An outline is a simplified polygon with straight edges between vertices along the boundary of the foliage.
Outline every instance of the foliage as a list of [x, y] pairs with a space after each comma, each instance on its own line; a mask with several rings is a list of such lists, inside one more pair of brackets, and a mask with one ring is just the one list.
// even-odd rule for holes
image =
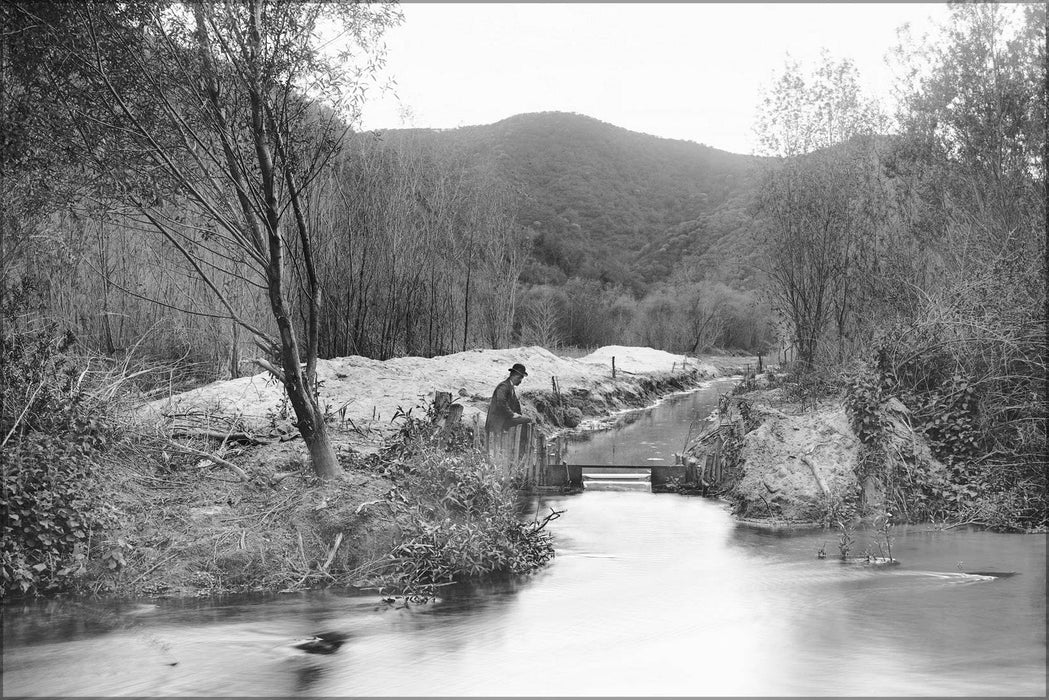
[[846, 560], [850, 554], [854, 541], [852, 534], [849, 528], [843, 521], [838, 521], [838, 525], [840, 532], [838, 545], [839, 551], [839, 555], [842, 560]]
[[[20, 47], [36, 41], [38, 70], [22, 77], [30, 87], [55, 93], [62, 105], [52, 125], [53, 134], [84, 154], [83, 162], [97, 186], [90, 198], [105, 211], [116, 211], [176, 249], [193, 272], [192, 278], [211, 293], [218, 317], [249, 333], [266, 355], [256, 361], [283, 382], [318, 476], [333, 478], [338, 468], [319, 406], [312, 395], [318, 356], [321, 290], [313, 251], [317, 236], [307, 214], [318, 176], [326, 171], [360, 109], [364, 85], [382, 63], [376, 44], [384, 29], [400, 18], [393, 6], [350, 3], [284, 4], [259, 1], [241, 4], [171, 3], [77, 4], [41, 7], [28, 3], [14, 3]], [[268, 301], [271, 322], [263, 327], [244, 317], [239, 308], [241, 295]], [[301, 317], [294, 313], [293, 299], [300, 289], [304, 302]], [[150, 299], [163, 307], [187, 300]]]
[[[893, 516], [891, 512], [885, 512], [878, 515], [873, 522], [873, 527], [876, 534], [876, 545], [881, 553], [878, 555], [884, 557], [891, 561], [893, 560], [891, 547], [894, 539], [891, 535], [891, 530], [893, 526], [892, 518]], [[882, 546], [884, 543], [884, 550]]]
[[77, 379], [81, 368], [75, 365], [67, 352], [77, 340], [70, 330], [59, 334], [57, 324], [49, 324], [45, 327], [20, 332], [9, 328], [0, 341], [0, 422], [5, 438], [10, 431], [29, 429], [48, 431], [59, 431], [70, 428], [76, 417], [77, 404], [84, 398]]
[[[52, 324], [37, 329], [16, 331], [6, 327], [0, 348], [0, 387], [3, 409], [3, 442], [0, 458], [2, 468], [3, 554], [2, 580], [4, 595], [49, 592], [71, 588], [89, 563], [89, 556], [106, 542], [106, 531], [115, 525], [112, 510], [99, 494], [95, 479], [97, 465], [106, 451], [119, 439], [120, 432], [108, 409], [113, 408], [112, 388], [119, 383], [111, 373], [92, 371], [90, 365], [70, 353], [75, 339]], [[121, 550], [112, 548], [104, 561], [113, 569], [121, 565]]]
[[482, 452], [472, 449], [450, 449], [427, 437], [407, 436], [413, 447], [403, 452], [405, 458], [396, 467], [400, 497], [397, 501], [403, 539], [392, 554], [394, 570], [391, 584], [418, 598], [433, 596], [435, 587], [452, 582], [495, 575], [512, 575], [526, 573], [546, 563], [554, 553], [549, 533], [543, 528], [557, 513], [529, 522], [522, 521], [516, 506], [516, 490], [506, 474], [493, 465]]
[[801, 366], [795, 368], [783, 381], [782, 386], [784, 399], [801, 404], [804, 409], [815, 409], [820, 402], [839, 395], [840, 378], [821, 367], [808, 368]]
[[[859, 97], [854, 72], [847, 64], [825, 60], [813, 80], [791, 65], [771, 92], [762, 116], [768, 151], [784, 157], [768, 174], [756, 210], [768, 221], [769, 271], [775, 308], [787, 319], [802, 369], [829, 377], [857, 356], [870, 362], [844, 368], [846, 403], [852, 425], [862, 443], [863, 473], [880, 477], [895, 511], [904, 519], [952, 518], [1014, 528], [1045, 526], [1046, 434], [1045, 74], [1045, 6], [956, 3], [937, 40], [904, 41], [896, 54], [901, 72], [897, 137], [854, 137], [884, 129], [884, 122]], [[913, 429], [932, 452], [901, 440], [900, 435]], [[795, 399], [813, 400], [804, 380], [796, 383]]]
[[882, 418], [881, 407], [885, 400], [884, 386], [872, 372], [857, 372], [846, 379], [844, 397], [843, 401], [853, 432], [865, 446], [876, 446], [882, 438], [885, 430]]
[[861, 91], [858, 71], [850, 61], [835, 61], [825, 52], [819, 65], [811, 72], [790, 61], [764, 99], [757, 128], [763, 152], [777, 158], [766, 164], [754, 209], [764, 224], [763, 245], [770, 292], [775, 309], [790, 323], [791, 338], [801, 363], [809, 367], [819, 360], [818, 353], [827, 333], [833, 328], [838, 342], [838, 361], [843, 360], [849, 335], [856, 333], [857, 272], [879, 239], [882, 220], [879, 141], [873, 137], [883, 129], [885, 121], [876, 104], [867, 99]]
[[[1001, 402], [1002, 381], [970, 382], [958, 362], [937, 352], [905, 350], [907, 362], [899, 363], [897, 337], [878, 349], [875, 362], [853, 375], [846, 385], [845, 404], [854, 431], [863, 444], [861, 473], [875, 475], [887, 482], [893, 507], [910, 519], [967, 518], [981, 512], [982, 523], [1011, 528], [1038, 526], [1044, 519], [1044, 451], [1044, 434], [1016, 432], [1016, 426], [985, 414]], [[894, 401], [906, 412], [907, 420], [931, 451], [928, 458], [922, 456], [909, 444], [899, 444], [885, 409]], [[1033, 404], [1027, 407], [1032, 412], [1044, 410]], [[1012, 437], [1006, 445], [1004, 435]]]
[[[94, 474], [100, 453], [96, 422], [84, 421], [65, 434], [49, 435], [37, 433], [22, 436], [6, 447], [0, 457], [3, 472], [2, 507], [4, 513], [2, 582], [5, 595], [52, 592], [68, 589], [75, 586], [78, 576], [86, 572], [92, 550], [104, 546], [106, 531], [116, 526], [115, 514], [104, 500], [95, 495]], [[123, 565], [123, 552], [118, 545], [103, 552], [97, 551], [103, 565], [112, 570]]]

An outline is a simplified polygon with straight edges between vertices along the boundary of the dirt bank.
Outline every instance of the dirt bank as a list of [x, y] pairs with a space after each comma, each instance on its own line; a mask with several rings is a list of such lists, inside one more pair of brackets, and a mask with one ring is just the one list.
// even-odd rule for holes
[[823, 522], [857, 503], [859, 492], [858, 468], [860, 443], [852, 432], [843, 407], [835, 402], [827, 402], [803, 412], [799, 405], [790, 405], [774, 392], [767, 391], [741, 395], [750, 404], [757, 426], [744, 435], [740, 452], [741, 477], [727, 497], [734, 502], [736, 514], [743, 519], [800, 523]]
[[[852, 429], [844, 407], [839, 399], [824, 400], [808, 406], [787, 398], [784, 388], [764, 375], [753, 381], [751, 389], [735, 396], [749, 408], [750, 418], [747, 432], [742, 439], [734, 472], [736, 479], [724, 497], [733, 504], [735, 516], [745, 521], [773, 526], [796, 525], [826, 525], [872, 518], [885, 511], [885, 483], [875, 475], [884, 471], [884, 467], [872, 468], [869, 461], [870, 455]], [[888, 454], [907, 454], [927, 472], [944, 472], [944, 466], [935, 460], [923, 437], [911, 427], [902, 405], [894, 401], [881, 407], [881, 421], [887, 426]], [[895, 514], [899, 523], [907, 514]]]
[[686, 358], [647, 348], [611, 346], [577, 359], [562, 358], [540, 347], [472, 351], [436, 358], [402, 358], [381, 362], [355, 356], [319, 362], [322, 401], [328, 405], [330, 422], [343, 473], [336, 481], [320, 485], [312, 475], [304, 445], [297, 437], [279, 388], [265, 374], [218, 382], [145, 406], [138, 412], [138, 421], [186, 447], [161, 454], [141, 454], [112, 469], [114, 508], [125, 528], [114, 540], [114, 565], [91, 580], [89, 589], [118, 596], [189, 596], [251, 590], [294, 590], [317, 585], [362, 585], [388, 557], [400, 534], [391, 504], [398, 496], [398, 480], [380, 454], [404, 422], [404, 413], [421, 416], [438, 391], [448, 391], [463, 407], [467, 427], [482, 422], [491, 391], [516, 361], [526, 365], [529, 375], [519, 389], [523, 409], [549, 431], [560, 430], [565, 408], [577, 408], [586, 426], [624, 408], [646, 406], [667, 393], [688, 389], [709, 378], [740, 372], [755, 357]]

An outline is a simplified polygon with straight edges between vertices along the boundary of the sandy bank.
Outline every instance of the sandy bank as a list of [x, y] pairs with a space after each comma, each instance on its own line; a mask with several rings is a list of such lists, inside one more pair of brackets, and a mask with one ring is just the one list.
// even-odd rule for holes
[[[525, 412], [542, 419], [541, 403], [551, 394], [555, 376], [562, 396], [589, 397], [590, 403], [582, 406], [584, 414], [594, 418], [621, 406], [608, 404], [614, 396], [628, 394], [652, 377], [711, 378], [739, 371], [755, 358], [690, 358], [644, 347], [606, 346], [578, 359], [561, 357], [539, 346], [492, 350], [472, 350], [434, 358], [406, 357], [381, 361], [355, 356], [318, 361], [321, 402], [335, 421], [353, 434], [359, 447], [366, 448], [368, 442], [379, 443], [393, 430], [395, 414], [421, 409], [433, 401], [436, 392], [449, 392], [464, 408], [463, 421], [483, 420], [493, 388], [507, 376], [510, 365], [520, 362], [527, 366], [528, 376], [518, 389]], [[216, 421], [231, 422], [250, 431], [270, 431], [293, 419], [284, 400], [282, 388], [265, 372], [251, 376], [217, 382], [145, 405], [140, 417], [151, 422], [204, 426]], [[616, 378], [612, 379], [612, 358], [615, 358]]]

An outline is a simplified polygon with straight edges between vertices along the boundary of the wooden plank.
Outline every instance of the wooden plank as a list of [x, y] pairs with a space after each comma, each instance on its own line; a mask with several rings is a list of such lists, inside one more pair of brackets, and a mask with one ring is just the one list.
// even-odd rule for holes
[[509, 441], [508, 460], [510, 465], [515, 464], [517, 460], [520, 435], [520, 425], [515, 425], [508, 431], [509, 435]]
[[656, 467], [662, 467], [675, 466], [668, 464], [663, 464], [651, 463], [643, 465], [619, 465], [597, 464], [570, 464], [569, 466], [586, 469], [595, 469], [634, 470], [644, 469], [647, 470]]

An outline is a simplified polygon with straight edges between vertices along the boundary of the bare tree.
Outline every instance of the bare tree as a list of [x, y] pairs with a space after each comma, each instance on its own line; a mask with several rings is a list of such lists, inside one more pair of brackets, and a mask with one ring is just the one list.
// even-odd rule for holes
[[529, 302], [525, 310], [525, 317], [522, 332], [522, 341], [553, 350], [562, 344], [559, 331], [559, 317], [555, 297], [547, 291], [536, 295]]
[[[886, 122], [874, 104], [863, 98], [856, 70], [849, 61], [834, 62], [826, 54], [816, 72], [807, 75], [796, 63], [789, 63], [765, 99], [757, 127], [764, 153], [775, 157], [766, 170], [756, 203], [766, 225], [766, 271], [771, 283], [775, 308], [789, 320], [801, 363], [809, 367], [816, 359], [819, 343], [831, 323], [836, 321], [839, 338], [844, 337], [854, 291], [852, 286], [855, 261], [865, 235], [864, 208], [870, 151], [877, 146], [875, 141], [866, 137], [880, 132]], [[845, 347], [839, 342], [839, 356]]]
[[[94, 172], [106, 181], [95, 197], [123, 207], [137, 225], [157, 233], [183, 257], [220, 306], [220, 314], [251, 334], [266, 356], [256, 361], [283, 383], [318, 475], [329, 479], [337, 474], [337, 463], [317, 397], [316, 372], [322, 297], [315, 256], [316, 235], [308, 213], [315, 183], [328, 166], [359, 111], [365, 84], [382, 62], [374, 47], [383, 30], [400, 17], [391, 6], [348, 3], [283, 3], [251, 0], [225, 3], [140, 3], [67, 5], [58, 13], [40, 14], [33, 3], [20, 3], [16, 11], [37, 24], [33, 30], [53, 49], [40, 55], [53, 88], [61, 94], [80, 146], [91, 156]], [[242, 317], [219, 279], [233, 279], [268, 300], [273, 324], [265, 328]], [[298, 291], [308, 300], [305, 319], [297, 325], [291, 298]], [[180, 202], [194, 214], [188, 217], [165, 203]]]

